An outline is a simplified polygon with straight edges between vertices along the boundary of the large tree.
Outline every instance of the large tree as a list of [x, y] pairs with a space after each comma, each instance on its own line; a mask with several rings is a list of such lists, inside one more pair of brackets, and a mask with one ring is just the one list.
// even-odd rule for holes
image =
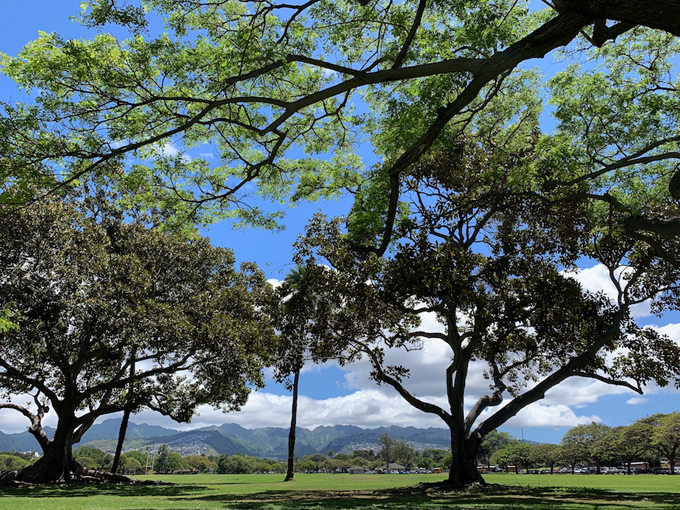
[[[272, 334], [265, 308], [272, 293], [261, 272], [248, 264], [239, 272], [234, 267], [234, 257], [230, 250], [212, 247], [205, 238], [190, 239], [148, 227], [149, 217], [130, 211], [123, 216], [106, 197], [96, 191], [80, 196], [50, 199], [26, 208], [0, 213], [0, 293], [12, 306], [16, 328], [0, 333], [0, 409], [14, 410], [24, 415], [44, 454], [37, 462], [16, 474], [16, 479], [26, 481], [70, 480], [85, 473], [73, 456], [72, 448], [99, 417], [129, 409], [134, 413], [146, 407], [181, 421], [189, 421], [198, 405], [208, 404], [228, 410], [237, 408], [245, 402], [251, 386], [261, 384], [264, 344]], [[56, 430], [50, 438], [41, 423], [50, 410], [57, 416]]]
[[[94, 27], [115, 21], [143, 33], [147, 13], [162, 16], [168, 31], [119, 41], [106, 33], [87, 41], [67, 40], [51, 33], [28, 45], [18, 57], [4, 59], [4, 73], [38, 94], [37, 104], [6, 104], [0, 124], [0, 179], [17, 184], [1, 198], [9, 202], [33, 198], [34, 183], [60, 188], [93, 171], [145, 189], [134, 199], [143, 205], [160, 204], [175, 212], [179, 222], [233, 215], [268, 226], [274, 218], [243, 206], [248, 182], [257, 178], [261, 195], [294, 200], [338, 193], [344, 186], [356, 186], [361, 165], [352, 152], [365, 133], [383, 160], [359, 194], [350, 235], [368, 251], [386, 252], [397, 220], [399, 196], [414, 180], [426, 194], [431, 192], [413, 167], [433, 148], [440, 150], [450, 132], [472, 134], [482, 146], [508, 131], [537, 138], [537, 151], [514, 150], [514, 158], [539, 160], [504, 180], [502, 157], [497, 188], [483, 200], [450, 213], [457, 222], [443, 235], [436, 221], [432, 229], [441, 242], [430, 239], [425, 223], [396, 235], [419, 240], [403, 247], [400, 256], [382, 262], [365, 256], [360, 276], [341, 282], [365, 299], [401, 274], [421, 273], [387, 289], [399, 299], [373, 299], [371, 313], [391, 318], [399, 345], [420, 309], [405, 298], [440, 299], [435, 308], [451, 333], [444, 340], [454, 351], [455, 393], [463, 390], [467, 363], [474, 358], [488, 362], [495, 389], [462, 420], [462, 398], [450, 398], [458, 438], [453, 459], [469, 459], [481, 437], [568, 376], [579, 375], [622, 381], [638, 389], [649, 378], [669, 379], [669, 370], [656, 371], [655, 362], [673, 350], [648, 331], [632, 342], [631, 306], [660, 293], [658, 311], [671, 305], [677, 270], [677, 206], [667, 198], [667, 186], [676, 198], [674, 165], [678, 158], [677, 87], [669, 68], [680, 31], [677, 1], [626, 0], [559, 0], [537, 13], [521, 0], [410, 1], [354, 0], [335, 2], [314, 0], [298, 5], [256, 1], [142, 0], [145, 10], [113, 0], [93, 0], [83, 19]], [[542, 85], [522, 64], [566, 46], [565, 58], [584, 56], [594, 60], [582, 69], [570, 66], [545, 88], [560, 123], [554, 137], [534, 136], [541, 99], [529, 91]], [[516, 201], [514, 190], [534, 193], [539, 183], [553, 200], [588, 202], [591, 222], [581, 238], [554, 233], [571, 228], [582, 213], [565, 214], [548, 235], [515, 228], [546, 204], [540, 201]], [[556, 262], [577, 253], [590, 255], [609, 269], [617, 297], [584, 296]], [[514, 392], [535, 376], [540, 381], [472, 430], [480, 411], [499, 400], [496, 390]], [[501, 255], [499, 263], [487, 261], [475, 247], [485, 243], [486, 226], [504, 223], [509, 229], [490, 243]], [[514, 353], [497, 361], [488, 350], [475, 351], [477, 334], [495, 330], [508, 334], [493, 345], [498, 354]], [[629, 359], [605, 368], [605, 350], [634, 343]], [[547, 361], [529, 350], [526, 365], [516, 364], [517, 346], [529, 347], [551, 343]], [[478, 478], [466, 461], [451, 471], [458, 482]], [[474, 193], [475, 175], [459, 171], [460, 189]], [[374, 350], [378, 379], [390, 377], [399, 385], [402, 372], [380, 372], [380, 353]], [[180, 149], [200, 147], [218, 158], [184, 155]], [[457, 312], [465, 313], [471, 324], [455, 336]], [[543, 311], [537, 304], [556, 295], [559, 310]], [[351, 110], [358, 92], [364, 92], [366, 109]], [[517, 312], [529, 329], [511, 324], [509, 311]], [[461, 300], [444, 302], [445, 293], [461, 290]], [[489, 319], [480, 309], [493, 310], [498, 322]], [[621, 279], [618, 265], [631, 263]], [[675, 363], [671, 354], [663, 360], [668, 368]], [[521, 210], [507, 215], [514, 200]], [[514, 378], [497, 383], [497, 374]], [[491, 170], [482, 184], [496, 179]], [[447, 421], [449, 412], [433, 410]], [[487, 211], [478, 218], [468, 211]]]
[[652, 424], [651, 448], [658, 453], [660, 457], [665, 459], [669, 464], [670, 474], [676, 474], [675, 468], [680, 458], [680, 412], [676, 412], [665, 415], [657, 415], [641, 420]]
[[[400, 177], [431, 148], [442, 131], [488, 113], [488, 100], [498, 94], [507, 78], [521, 75], [521, 65], [564, 47], [599, 48], [645, 27], [673, 39], [680, 33], [676, 1], [656, 1], [652, 10], [644, 0], [548, 1], [540, 12], [526, 0], [407, 1], [398, 3], [382, 0], [309, 1], [298, 4], [254, 1], [152, 0], [93, 0], [85, 3], [82, 21], [93, 28], [115, 23], [129, 27], [131, 37], [125, 41], [101, 32], [90, 40], [74, 40], [47, 33], [28, 45], [18, 57], [3, 59], [4, 73], [37, 95], [37, 104], [6, 103], [0, 124], [0, 182], [18, 179], [20, 184], [2, 196], [6, 202], [30, 198], [35, 181], [61, 187], [88, 172], [108, 173], [120, 179], [143, 183], [146, 191], [136, 198], [140, 203], [160, 203], [176, 212], [179, 221], [236, 215], [249, 222], [270, 225], [276, 217], [244, 205], [248, 181], [258, 180], [260, 193], [270, 198], [294, 200], [332, 195], [356, 183], [361, 164], [353, 154], [356, 143], [368, 135], [384, 161], [381, 171], [387, 183], [382, 192], [387, 208], [379, 251], [386, 249], [396, 214]], [[637, 159], [672, 149], [673, 140], [660, 135]], [[626, 84], [616, 83], [601, 94], [613, 98]], [[212, 155], [187, 157], [182, 150], [194, 147]], [[653, 95], [672, 98], [673, 88], [660, 86]], [[369, 109], [353, 109], [361, 92]], [[639, 230], [653, 227], [643, 219], [630, 227]], [[625, 105], [611, 101], [617, 111], [625, 112]], [[559, 100], [562, 91], [555, 89], [548, 92]], [[158, 34], [159, 16], [166, 30]], [[625, 54], [613, 60], [626, 65]], [[677, 229], [675, 223], [654, 228]]]
[[651, 449], [651, 445], [653, 426], [647, 421], [640, 420], [628, 426], [617, 427], [612, 430], [613, 440], [613, 454], [620, 457], [626, 467], [626, 473], [631, 475], [631, 466], [632, 462], [645, 458]]
[[[547, 391], [571, 377], [588, 378], [640, 392], [650, 380], [663, 385], [677, 380], [680, 369], [680, 346], [651, 329], [637, 326], [630, 308], [649, 299], [658, 312], [674, 307], [679, 294], [677, 263], [658, 255], [650, 243], [629, 238], [618, 230], [615, 208], [593, 189], [589, 200], [546, 188], [529, 177], [536, 162], [541, 163], [539, 148], [518, 129], [501, 144], [481, 144], [474, 138], [450, 139], [448, 147], [422, 161], [404, 182], [403, 196], [410, 198], [398, 228], [399, 240], [390, 256], [382, 258], [353, 249], [352, 236], [344, 233], [340, 221], [314, 221], [300, 247], [300, 256], [314, 262], [320, 256], [334, 265], [326, 284], [337, 289], [336, 341], [363, 352], [371, 363], [375, 381], [392, 386], [411, 406], [440, 417], [450, 429], [453, 457], [449, 480], [457, 485], [481, 480], [474, 461], [483, 438], [527, 406], [543, 398]], [[441, 342], [449, 349], [451, 361], [442, 374], [447, 405], [431, 403], [408, 388], [408, 366], [390, 365], [388, 349], [417, 349], [424, 341]], [[589, 294], [564, 270], [585, 254], [607, 269], [615, 295]], [[470, 374], [483, 369], [490, 388], [470, 406], [466, 405]], [[418, 326], [420, 313], [434, 313], [443, 329], [425, 329]], [[679, 256], [675, 240], [657, 240], [667, 255]], [[553, 175], [559, 179], [568, 169], [553, 167]], [[632, 199], [621, 190], [617, 203]], [[638, 200], [642, 191], [634, 186]]]
[[567, 432], [562, 440], [562, 447], [565, 451], [569, 451], [574, 458], [579, 458], [584, 461], [589, 460], [596, 464], [596, 473], [600, 475], [600, 469], [604, 460], [613, 457], [613, 437], [611, 434], [612, 429], [606, 425], [593, 422], [590, 424], [584, 424], [574, 427]]

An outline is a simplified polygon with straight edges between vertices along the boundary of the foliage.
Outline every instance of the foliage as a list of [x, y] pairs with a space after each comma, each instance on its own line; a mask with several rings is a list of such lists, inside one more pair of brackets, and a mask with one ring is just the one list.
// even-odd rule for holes
[[16, 471], [21, 469], [27, 465], [29, 461], [18, 456], [4, 453], [0, 453], [0, 473], [5, 473], [11, 471]]
[[550, 468], [550, 474], [553, 474], [554, 467], [560, 460], [562, 455], [560, 446], [552, 444], [538, 444], [533, 447], [531, 451], [531, 460], [533, 464], [537, 464], [547, 466]]
[[676, 412], [665, 415], [652, 417], [657, 419], [653, 429], [651, 440], [651, 447], [669, 462], [671, 474], [675, 474], [674, 468], [680, 460], [680, 412]]
[[[538, 12], [527, 0], [476, 0], [463, 3], [367, 0], [332, 2], [317, 0], [298, 5], [259, 2], [144, 0], [131, 4], [115, 0], [84, 1], [80, 21], [93, 28], [115, 23], [129, 30], [129, 38], [122, 40], [102, 31], [89, 40], [73, 40], [44, 32], [16, 57], [3, 56], [3, 73], [37, 96], [35, 103], [5, 103], [0, 130], [0, 186], [13, 181], [17, 185], [4, 191], [3, 200], [12, 202], [33, 196], [37, 185], [62, 186], [90, 173], [106, 174], [127, 185], [141, 186], [136, 203], [157, 205], [175, 212], [177, 223], [235, 216], [248, 223], [273, 227], [278, 217], [245, 202], [249, 181], [257, 180], [259, 194], [277, 202], [335, 196], [347, 187], [357, 190], [363, 165], [354, 154], [357, 143], [368, 138], [384, 160], [379, 172], [386, 187], [381, 194], [365, 199], [385, 221], [376, 228], [389, 233], [398, 208], [396, 193], [400, 177], [447, 132], [475, 122], [488, 126], [521, 123], [524, 114], [535, 117], [542, 102], [527, 86], [517, 93], [514, 113], [500, 109], [494, 99], [537, 77], [520, 65], [570, 44], [581, 50], [591, 49], [609, 58], [607, 73], [575, 83], [558, 79], [549, 91], [560, 116], [574, 111], [601, 116], [597, 129], [587, 130], [577, 121], [566, 127], [578, 130], [576, 147], [592, 149], [584, 137], [627, 150], [639, 134], [644, 145], [657, 129], [663, 143], [646, 152], [672, 148], [673, 140], [665, 137], [673, 107], [672, 86], [654, 81], [668, 78], [665, 67], [637, 37], [649, 26], [666, 47], [679, 32], [677, 4], [664, 0], [650, 11], [643, 0], [592, 3], [575, 0], [561, 0]], [[574, 90], [594, 100], [577, 111], [561, 101]], [[635, 85], [635, 76], [624, 68], [639, 63], [650, 69]], [[622, 45], [651, 58], [628, 60], [617, 51]], [[618, 129], [625, 122], [637, 122], [637, 129]], [[165, 25], [152, 34], [150, 19]], [[624, 143], [611, 143], [611, 136], [621, 137]], [[604, 115], [614, 109], [628, 115]], [[609, 111], [599, 107], [608, 100]], [[615, 46], [617, 37], [628, 40]], [[369, 217], [362, 224], [376, 225]]]
[[[132, 31], [128, 41], [101, 32], [91, 40], [69, 40], [45, 33], [15, 57], [3, 57], [3, 72], [37, 97], [35, 103], [5, 104], [0, 124], [0, 200], [13, 205], [79, 182], [86, 175], [109, 176], [118, 186], [137, 190], [125, 202], [161, 209], [170, 223], [182, 224], [234, 217], [251, 224], [273, 227], [279, 215], [244, 206], [251, 180], [258, 180], [258, 193], [277, 202], [335, 196], [349, 187], [358, 198], [346, 232], [335, 223], [327, 236], [311, 233], [326, 244], [322, 255], [340, 270], [333, 288], [346, 302], [322, 295], [330, 320], [319, 321], [316, 331], [341, 331], [351, 344], [325, 339], [320, 356], [343, 351], [352, 358], [361, 352], [373, 362], [375, 380], [392, 385], [412, 405], [441, 417], [453, 431], [453, 478], [460, 483], [480, 480], [473, 462], [484, 436], [568, 377], [588, 377], [641, 392], [647, 383], [676, 384], [680, 355], [672, 341], [633, 322], [630, 309], [649, 300], [655, 314], [678, 307], [678, 210], [674, 188], [678, 155], [677, 79], [671, 71], [679, 49], [680, 13], [677, 1], [659, 0], [651, 10], [643, 0], [597, 1], [557, 0], [542, 12], [531, 11], [528, 1], [494, 0], [447, 2], [361, 0], [333, 2], [315, 0], [299, 5], [264, 2], [143, 0], [137, 6], [111, 0], [85, 2], [82, 20], [93, 27], [118, 22]], [[451, 348], [453, 361], [447, 373], [448, 409], [425, 402], [406, 389], [408, 368], [385, 363], [389, 347], [415, 348], [426, 340], [441, 340]], [[546, 91], [559, 124], [551, 135], [540, 133], [540, 77], [520, 65], [564, 46], [571, 63], [585, 58], [587, 65], [569, 65], [552, 79]], [[616, 291], [615, 299], [585, 293], [563, 272], [583, 256], [606, 267]], [[485, 364], [491, 389], [464, 414], [465, 380], [471, 364]], [[366, 175], [353, 149], [365, 136], [382, 160]], [[436, 314], [447, 332], [414, 331], [423, 310]], [[161, 34], [146, 33], [148, 15], [165, 23]], [[188, 416], [190, 407], [172, 400], [178, 406], [168, 413]], [[353, 110], [361, 89], [366, 115]], [[382, 260], [369, 254], [385, 254], [394, 233], [393, 254]], [[318, 285], [332, 278], [318, 270]]]
[[111, 454], [95, 448], [84, 446], [76, 448], [73, 454], [74, 458], [79, 462], [80, 462], [86, 467], [90, 469], [105, 469], [111, 466], [113, 458]]
[[408, 469], [414, 466], [417, 461], [418, 456], [416, 450], [404, 439], [395, 442], [392, 454], [396, 463], [403, 465]]
[[132, 475], [143, 474], [144, 466], [140, 461], [135, 458], [123, 455], [121, 458], [121, 467], [124, 474]]
[[[350, 353], [361, 352], [372, 363], [372, 376], [379, 384], [389, 384], [413, 407], [440, 417], [451, 430], [454, 464], [450, 474], [457, 484], [480, 480], [474, 461], [483, 437], [528, 405], [542, 398], [546, 391], [570, 377], [586, 377], [639, 392], [651, 380], [663, 385], [677, 381], [680, 370], [680, 346], [653, 329], [640, 327], [631, 316], [631, 306], [650, 300], [658, 311], [674, 309], [679, 294], [677, 265], [658, 255], [648, 243], [613, 234], [617, 226], [604, 224], [598, 190], [593, 190], [594, 200], [564, 199], [564, 193], [527, 178], [544, 156], [541, 141], [528, 125], [509, 132], [499, 130], [482, 143], [473, 135], [445, 140], [447, 145], [411, 169], [401, 188], [405, 202], [408, 198], [409, 216], [399, 226], [391, 257], [380, 258], [355, 249], [340, 221], [316, 218], [299, 244], [299, 259], [311, 265], [325, 259], [336, 270], [327, 274], [322, 286], [331, 290], [326, 320], [334, 320], [335, 341]], [[443, 407], [420, 398], [408, 390], [408, 366], [389, 364], [389, 349], [415, 350], [430, 342], [442, 342], [451, 354], [445, 389], [448, 405]], [[588, 293], [563, 270], [584, 255], [605, 266], [618, 296]], [[491, 390], [477, 400], [468, 411], [463, 411], [468, 372], [483, 369]], [[420, 328], [420, 314], [435, 315], [443, 330]], [[648, 194], [648, 207], [667, 206], [670, 197]], [[555, 180], [569, 178], [572, 168], [551, 167]], [[678, 255], [675, 239], [658, 240], [670, 254]], [[641, 192], [621, 185], [618, 190], [623, 197]]]
[[248, 474], [256, 472], [265, 472], [274, 471], [279, 472], [283, 471], [283, 467], [280, 463], [264, 461], [255, 457], [237, 454], [232, 456], [226, 455], [220, 455], [217, 461], [217, 473], [228, 474]]
[[479, 447], [478, 456], [479, 463], [487, 465], [487, 466], [491, 464], [491, 456], [496, 452], [517, 441], [515, 437], [508, 433], [494, 430], [485, 436]]
[[578, 459], [583, 461], [590, 460], [595, 464], [598, 474], [603, 461], [612, 456], [612, 445], [611, 427], [593, 422], [591, 424], [585, 425], [579, 425], [569, 430], [562, 439], [562, 448], [565, 455], [572, 459]]
[[529, 468], [533, 463], [533, 445], [526, 443], [516, 441], [499, 450], [494, 453], [491, 458], [492, 463], [504, 467], [514, 466], [515, 473], [518, 473], [520, 468], [524, 468], [526, 473], [529, 474]]
[[385, 432], [379, 436], [381, 448], [378, 454], [384, 461], [386, 465], [395, 462], [395, 456], [394, 449], [396, 444], [395, 440], [391, 438], [387, 432]]
[[621, 427], [617, 427], [612, 430], [613, 442], [613, 449], [615, 454], [621, 457], [626, 466], [627, 475], [631, 473], [631, 463], [645, 457], [651, 448], [651, 441], [652, 427], [646, 420], [639, 420], [629, 426]]
[[[265, 311], [271, 291], [258, 268], [246, 264], [240, 273], [233, 268], [234, 259], [231, 251], [211, 247], [206, 239], [189, 239], [147, 228], [148, 217], [128, 211], [129, 221], [122, 222], [123, 213], [111, 205], [105, 191], [94, 189], [89, 193], [50, 198], [29, 208], [0, 214], [0, 293], [11, 300], [16, 311], [18, 329], [0, 334], [0, 386], [5, 399], [0, 408], [16, 410], [30, 420], [30, 430], [46, 454], [24, 474], [44, 480], [65, 479], [79, 471], [71, 456], [71, 448], [98, 417], [123, 410], [127, 405], [135, 412], [147, 406], [180, 421], [188, 421], [199, 404], [235, 409], [245, 402], [251, 385], [260, 385], [265, 343], [271, 336]], [[54, 438], [48, 438], [40, 421], [50, 408], [57, 412], [58, 422]], [[33, 407], [11, 402], [12, 395], [31, 394]], [[136, 390], [128, 396], [131, 383]], [[137, 367], [130, 375], [130, 363]]]
[[195, 473], [206, 473], [210, 472], [215, 471], [217, 467], [216, 463], [212, 461], [204, 455], [189, 455], [183, 458], [183, 459], [188, 469]]
[[184, 469], [185, 464], [181, 456], [176, 452], [171, 451], [167, 444], [162, 444], [154, 460], [154, 471], [161, 473], [171, 473], [174, 471]]
[[11, 315], [11, 311], [7, 310], [0, 309], [0, 333], [4, 333], [16, 328], [16, 324], [10, 321]]

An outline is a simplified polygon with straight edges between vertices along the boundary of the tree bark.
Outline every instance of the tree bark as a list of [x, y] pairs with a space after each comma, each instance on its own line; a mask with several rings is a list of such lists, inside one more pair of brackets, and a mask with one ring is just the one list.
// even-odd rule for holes
[[452, 461], [448, 479], [449, 484], [455, 486], [467, 486], [474, 483], [478, 483], [483, 485], [486, 483], [482, 476], [477, 469], [476, 462], [476, 457], [480, 442], [473, 437], [465, 438], [461, 434], [457, 434], [451, 431]]
[[127, 430], [130, 416], [131, 412], [128, 406], [126, 406], [122, 419], [119, 431], [118, 440], [114, 457], [111, 470], [113, 474], [117, 473], [119, 467], [123, 444], [125, 440]]
[[293, 389], [293, 394], [291, 423], [288, 442], [288, 460], [287, 473], [284, 482], [290, 481], [294, 481], [294, 461], [295, 459], [294, 454], [296, 435], [296, 425], [298, 396], [298, 388], [300, 369], [298, 368], [294, 372]]
[[74, 427], [70, 427], [60, 422], [53, 438], [43, 449], [43, 456], [34, 463], [18, 471], [11, 479], [23, 482], [36, 483], [69, 482], [82, 476], [86, 470], [73, 458], [72, 447], [74, 439], [73, 434]]
[[130, 360], [130, 371], [129, 373], [131, 381], [128, 390], [127, 400], [119, 432], [118, 440], [111, 471], [114, 475], [117, 473], [128, 426], [130, 416], [131, 412], [130, 408], [133, 395], [134, 386], [132, 381], [135, 373], [135, 358], [136, 354], [134, 351]]
[[680, 37], [680, 3], [674, 0], [555, 0], [554, 4], [558, 12], [569, 12], [576, 13], [596, 19], [609, 19], [662, 30]]

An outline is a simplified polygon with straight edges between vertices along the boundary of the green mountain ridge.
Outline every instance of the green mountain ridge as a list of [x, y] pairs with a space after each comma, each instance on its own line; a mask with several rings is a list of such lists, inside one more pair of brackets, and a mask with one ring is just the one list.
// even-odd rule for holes
[[[183, 431], [157, 426], [130, 422], [123, 450], [150, 448], [154, 450], [165, 444], [182, 455], [195, 454], [242, 454], [265, 458], [282, 459], [287, 458], [288, 428], [268, 427], [250, 429], [231, 423]], [[379, 436], [386, 432], [394, 439], [408, 441], [418, 449], [429, 447], [438, 448], [447, 448], [451, 439], [448, 430], [435, 428], [423, 429], [393, 426], [368, 429], [350, 425], [320, 426], [312, 430], [303, 428], [296, 428], [296, 455], [300, 457], [316, 453], [326, 454], [330, 451], [351, 453], [354, 449], [379, 449]], [[93, 426], [88, 430], [79, 446], [90, 446], [111, 452], [115, 450], [121, 419], [110, 419]], [[29, 433], [7, 434], [0, 432], [0, 451], [33, 451], [39, 449], [36, 441]]]

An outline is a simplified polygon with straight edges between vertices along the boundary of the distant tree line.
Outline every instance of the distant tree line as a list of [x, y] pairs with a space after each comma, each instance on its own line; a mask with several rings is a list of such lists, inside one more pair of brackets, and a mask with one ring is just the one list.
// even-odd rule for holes
[[580, 467], [595, 473], [601, 473], [605, 467], [623, 467], [628, 474], [633, 473], [633, 463], [641, 463], [649, 468], [665, 466], [663, 472], [676, 475], [675, 468], [680, 460], [680, 411], [668, 414], [657, 414], [640, 419], [628, 426], [611, 427], [595, 422], [574, 427], [566, 433], [559, 444], [541, 444], [537, 445], [521, 442], [506, 433], [498, 432], [489, 435], [482, 445], [483, 454], [477, 460], [483, 465], [494, 465], [507, 469], [511, 466], [517, 472], [523, 470], [528, 473], [538, 468], [548, 469], [552, 475], [556, 467], [566, 467], [572, 474]]

